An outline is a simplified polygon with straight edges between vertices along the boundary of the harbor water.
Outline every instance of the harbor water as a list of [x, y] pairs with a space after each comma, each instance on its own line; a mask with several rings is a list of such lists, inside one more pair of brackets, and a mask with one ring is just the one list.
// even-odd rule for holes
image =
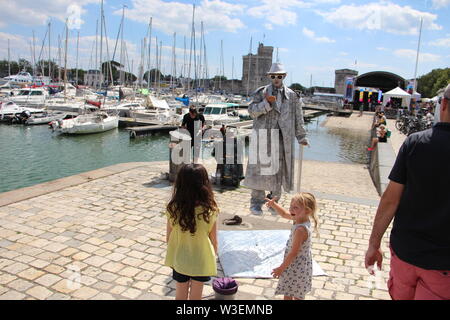
[[[169, 136], [165, 133], [133, 140], [129, 138], [129, 131], [118, 129], [103, 133], [78, 136], [59, 135], [50, 131], [47, 126], [0, 125], [0, 192], [8, 191], [37, 184], [120, 163], [131, 162], [139, 162], [162, 161], [169, 159]], [[366, 151], [369, 135], [356, 131], [341, 129], [329, 129], [321, 125], [327, 116], [320, 116], [307, 125], [308, 136], [311, 146], [304, 149], [304, 159], [309, 160], [363, 164], [367, 163], [367, 155]]]

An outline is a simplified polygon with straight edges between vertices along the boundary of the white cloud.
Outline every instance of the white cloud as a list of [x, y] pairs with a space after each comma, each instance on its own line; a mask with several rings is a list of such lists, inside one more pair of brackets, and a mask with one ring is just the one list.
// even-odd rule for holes
[[[394, 51], [394, 55], [401, 58], [407, 59], [411, 61], [415, 61], [416, 59], [417, 53], [415, 50], [409, 49], [399, 49]], [[419, 60], [421, 62], [436, 62], [440, 60], [441, 56], [435, 54], [427, 53], [420, 53]]]
[[[98, 3], [98, 0], [77, 0], [76, 5], [75, 5], [73, 0], [41, 0], [37, 1], [19, 0], [13, 1], [2, 1], [0, 13], [0, 27], [3, 27], [9, 24], [19, 24], [27, 26], [42, 25], [46, 24], [52, 17], [63, 21], [76, 11], [74, 10], [79, 10], [80, 15], [86, 12], [82, 7], [91, 3]], [[80, 25], [84, 22], [80, 17], [73, 17]]]
[[296, 0], [261, 0], [262, 4], [258, 6], [250, 8], [247, 12], [250, 16], [257, 18], [261, 18], [265, 19], [272, 25], [282, 26], [291, 25], [296, 25], [297, 21], [297, 14], [295, 11], [296, 8], [310, 8], [313, 4], [302, 1]]
[[346, 52], [339, 52], [339, 55], [342, 56], [348, 56], [348, 53]]
[[390, 50], [384, 47], [377, 47], [376, 50], [381, 51], [388, 51]]
[[320, 15], [324, 17], [327, 22], [332, 23], [344, 28], [362, 30], [380, 30], [395, 34], [408, 35], [416, 35], [419, 31], [420, 17], [424, 20], [424, 29], [433, 30], [441, 30], [443, 27], [434, 22], [439, 18], [436, 14], [415, 10], [409, 6], [402, 6], [389, 2], [374, 3], [376, 2], [362, 5], [345, 5], [341, 6], [336, 9], [328, 11], [315, 11]]
[[304, 27], [302, 31], [303, 34], [307, 37], [317, 42], [322, 43], [335, 43], [335, 40], [331, 39], [327, 37], [320, 37], [316, 36], [315, 32], [311, 30]]
[[[190, 35], [192, 19], [192, 5], [180, 2], [167, 2], [160, 0], [132, 0], [132, 8], [124, 10], [126, 18], [143, 23], [148, 24], [150, 17], [153, 17], [153, 27], [168, 34], [175, 32]], [[244, 23], [236, 17], [244, 12], [245, 5], [227, 3], [227, 2], [219, 0], [202, 0], [196, 8], [196, 30], [199, 35], [200, 29], [198, 26], [202, 20], [204, 22], [206, 31], [217, 30], [229, 32], [236, 32], [245, 27]], [[117, 15], [122, 15], [122, 10], [118, 10], [113, 13]]]
[[432, 0], [433, 5], [433, 9], [434, 8], [438, 9], [446, 7], [450, 5], [450, 0]]
[[444, 47], [450, 47], [450, 37], [448, 38], [443, 38], [435, 40], [431, 42], [430, 41], [430, 45]]

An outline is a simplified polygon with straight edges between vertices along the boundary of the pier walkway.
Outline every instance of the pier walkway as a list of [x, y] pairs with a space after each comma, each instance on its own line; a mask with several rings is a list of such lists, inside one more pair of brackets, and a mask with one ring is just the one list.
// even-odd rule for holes
[[[174, 299], [175, 284], [171, 277], [171, 270], [163, 265], [166, 247], [164, 209], [172, 189], [161, 173], [168, 172], [168, 162], [121, 164], [23, 189], [0, 194], [0, 300], [9, 299]], [[320, 235], [313, 238], [313, 256], [329, 276], [313, 278], [313, 289], [306, 299], [389, 299], [386, 285], [389, 269], [388, 235], [384, 237], [383, 246], [385, 254], [383, 269], [377, 278], [369, 276], [364, 267], [364, 257], [378, 200], [377, 193], [364, 166], [304, 161], [302, 188], [316, 194], [319, 203]], [[221, 211], [219, 222], [238, 213], [243, 219], [245, 226], [229, 226], [219, 225], [219, 229], [290, 229], [290, 223], [265, 211], [262, 217], [251, 216], [248, 211], [250, 190], [242, 187], [238, 189], [214, 189]], [[278, 279], [239, 279], [238, 299], [280, 299], [274, 293]], [[213, 291], [209, 283], [204, 289], [204, 299], [211, 299]], [[291, 195], [282, 197], [281, 203], [288, 207]], [[223, 274], [219, 263], [219, 276]], [[213, 166], [206, 165], [211, 173]]]

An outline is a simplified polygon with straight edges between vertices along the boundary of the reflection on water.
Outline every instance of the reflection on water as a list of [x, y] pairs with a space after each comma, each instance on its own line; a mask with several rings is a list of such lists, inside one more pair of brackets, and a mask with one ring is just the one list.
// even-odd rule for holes
[[[169, 135], [160, 134], [131, 141], [127, 130], [114, 130], [104, 133], [79, 136], [69, 136], [53, 134], [46, 126], [39, 126], [27, 127], [19, 125], [0, 125], [0, 192], [11, 190], [108, 166], [119, 163], [132, 162], [165, 161], [169, 159]], [[311, 148], [305, 148], [304, 159], [309, 160], [351, 163], [367, 163], [367, 156], [366, 149], [370, 133], [361, 133], [357, 131], [341, 129], [329, 129], [320, 125], [327, 117], [323, 115], [306, 125]], [[205, 151], [205, 157], [210, 157], [210, 149]]]
[[369, 131], [363, 132], [357, 130], [338, 128], [327, 128], [323, 126], [324, 120], [325, 122], [328, 116], [324, 115], [315, 119], [306, 126], [308, 137], [311, 147], [304, 148], [304, 159], [309, 160], [346, 163], [355, 163], [364, 164], [368, 163], [367, 152], [367, 146], [370, 136]]

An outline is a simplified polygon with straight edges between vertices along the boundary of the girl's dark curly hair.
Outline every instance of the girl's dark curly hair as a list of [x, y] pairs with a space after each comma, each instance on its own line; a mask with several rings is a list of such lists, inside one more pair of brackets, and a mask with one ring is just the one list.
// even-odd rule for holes
[[173, 221], [181, 226], [182, 231], [189, 231], [193, 235], [196, 231], [195, 207], [201, 206], [203, 210], [197, 216], [202, 217], [205, 222], [209, 223], [211, 213], [218, 210], [218, 208], [213, 193], [211, 184], [206, 169], [201, 164], [186, 164], [181, 167], [178, 173], [175, 183], [171, 200], [167, 206], [167, 210]]

